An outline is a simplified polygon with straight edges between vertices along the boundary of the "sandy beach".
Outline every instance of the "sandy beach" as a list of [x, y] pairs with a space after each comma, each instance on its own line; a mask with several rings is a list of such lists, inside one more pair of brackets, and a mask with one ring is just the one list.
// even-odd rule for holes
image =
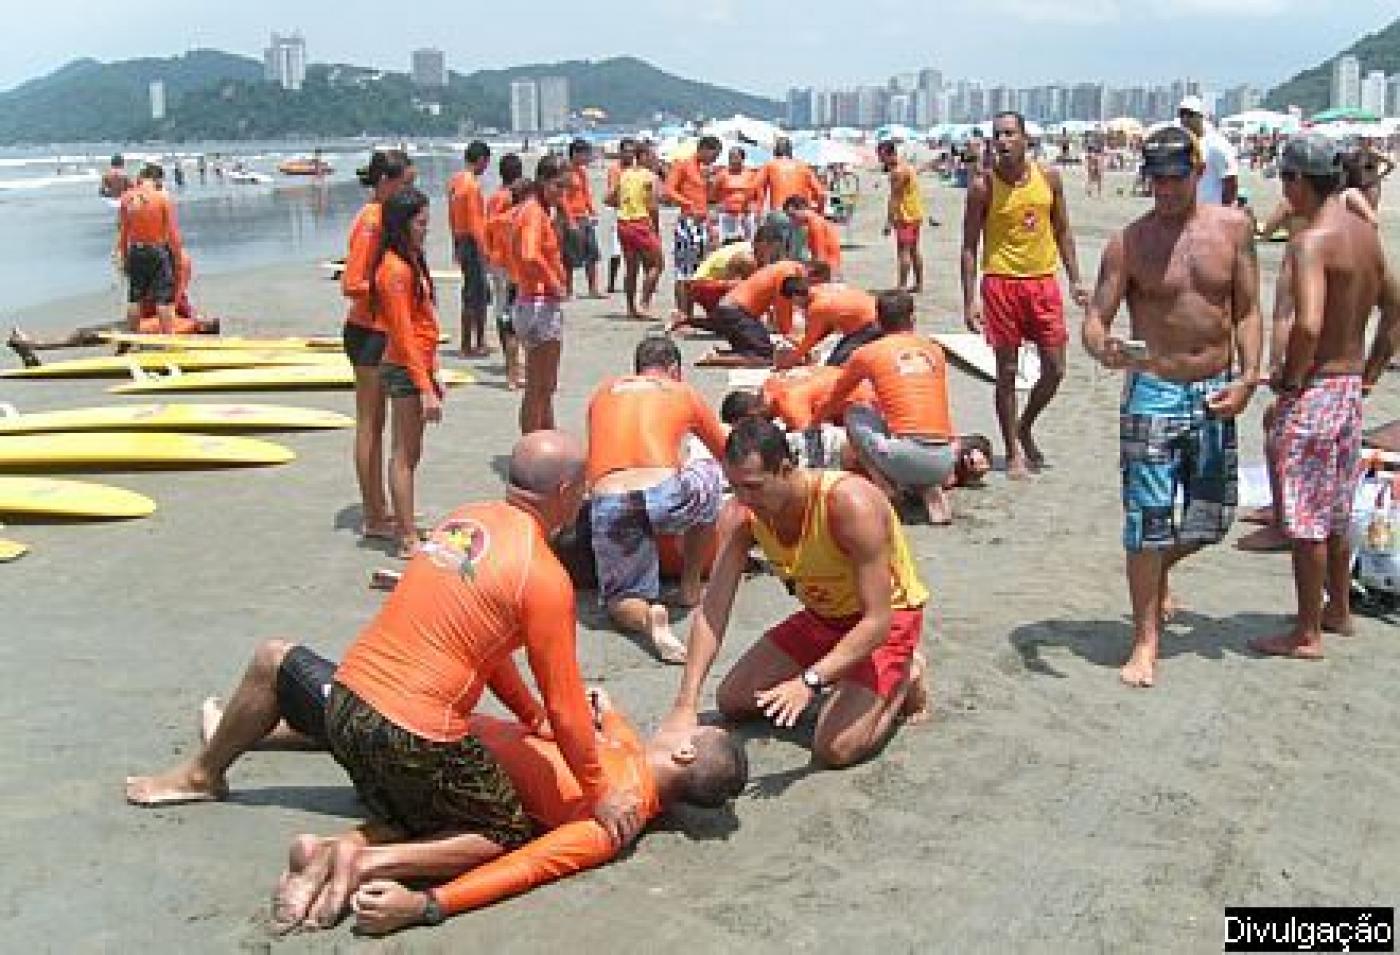
[[[327, 754], [252, 753], [232, 770], [233, 797], [224, 804], [140, 811], [122, 801], [123, 777], [164, 767], [194, 746], [199, 701], [229, 691], [258, 640], [281, 635], [337, 656], [380, 603], [367, 576], [391, 560], [359, 539], [348, 432], [273, 435], [299, 456], [283, 467], [231, 471], [122, 473], [92, 478], [154, 496], [161, 510], [146, 520], [106, 524], [23, 523], [4, 529], [34, 552], [0, 571], [5, 601], [0, 751], [0, 949], [30, 951], [702, 952], [862, 951], [1219, 952], [1225, 905], [1392, 905], [1400, 892], [1399, 642], [1392, 624], [1361, 617], [1355, 638], [1331, 637], [1321, 664], [1255, 658], [1246, 640], [1285, 628], [1294, 600], [1287, 556], [1240, 554], [1228, 541], [1187, 562], [1174, 580], [1185, 607], [1168, 632], [1157, 688], [1132, 692], [1117, 683], [1130, 638], [1117, 473], [1117, 375], [1096, 368], [1078, 344], [1076, 313], [1068, 377], [1040, 432], [1053, 468], [1020, 486], [995, 473], [984, 489], [958, 493], [954, 527], [907, 529], [933, 595], [926, 633], [935, 699], [930, 723], [899, 732], [880, 757], [846, 772], [814, 772], [802, 743], [810, 733], [746, 729], [754, 784], [729, 815], [688, 813], [664, 821], [619, 862], [488, 909], [378, 942], [357, 941], [347, 927], [278, 942], [266, 933], [267, 900], [293, 834], [338, 832], [362, 818], [347, 779]], [[444, 363], [477, 371], [479, 383], [451, 394], [442, 424], [427, 435], [419, 505], [429, 517], [499, 492], [498, 467], [516, 436], [517, 394], [505, 390], [499, 358], [465, 363], [451, 354]], [[240, 334], [337, 333], [343, 311], [337, 287], [307, 262], [196, 279], [195, 302]], [[666, 711], [680, 674], [607, 626], [591, 592], [579, 594], [581, 667], [647, 729]], [[600, 377], [626, 368], [644, 325], [621, 318], [622, 299], [569, 302], [558, 420], [581, 434], [586, 397]], [[957, 259], [963, 193], [923, 178], [941, 227], [924, 230], [930, 289], [919, 301], [921, 330], [960, 330]], [[1103, 199], [1085, 199], [1080, 170], [1065, 174], [1083, 273], [1091, 282], [1107, 235], [1147, 208], [1124, 173], [1110, 173]], [[894, 282], [892, 240], [880, 237], [884, 193], [869, 175], [845, 262], [849, 282], [876, 289]], [[717, 673], [794, 604], [771, 576], [743, 586]], [[114, 403], [104, 381], [0, 382], [0, 399], [30, 410]], [[116, 292], [35, 307], [14, 320], [53, 328], [112, 316]], [[994, 433], [991, 385], [959, 372], [952, 382], [958, 429]], [[1241, 424], [1242, 463], [1260, 461], [1262, 389]], [[1368, 425], [1400, 417], [1400, 394], [1391, 378], [1366, 404]], [[351, 412], [348, 391], [253, 397]], [[1400, 252], [1400, 205], [1393, 182], [1381, 218], [1392, 259]], [[1262, 218], [1278, 199], [1278, 184], [1246, 174], [1244, 184]], [[1282, 246], [1261, 246], [1266, 322]], [[712, 400], [725, 391], [722, 371], [687, 372]], [[434, 262], [446, 263], [444, 209], [434, 199]], [[443, 328], [456, 330], [456, 286], [441, 288]], [[712, 343], [690, 339], [681, 347], [693, 359]]]

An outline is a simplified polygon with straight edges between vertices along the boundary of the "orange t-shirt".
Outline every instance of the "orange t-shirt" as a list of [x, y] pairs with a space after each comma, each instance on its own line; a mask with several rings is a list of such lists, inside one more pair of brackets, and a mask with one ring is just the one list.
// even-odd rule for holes
[[375, 273], [374, 292], [377, 313], [382, 319], [387, 339], [382, 361], [404, 367], [417, 388], [424, 393], [439, 390], [434, 377], [437, 366], [437, 349], [440, 331], [436, 310], [425, 280], [415, 295], [416, 276], [411, 266], [392, 250], [387, 250]]
[[173, 253], [178, 253], [181, 240], [175, 217], [173, 204], [165, 192], [143, 181], [139, 186], [123, 192], [119, 206], [120, 247], [125, 250], [136, 244], [157, 245], [168, 245]]
[[708, 187], [706, 178], [698, 156], [694, 155], [672, 164], [665, 183], [667, 196], [679, 206], [681, 215], [699, 218], [708, 218]]
[[788, 157], [771, 159], [759, 172], [759, 195], [767, 194], [767, 207], [776, 211], [781, 211], [786, 200], [793, 196], [803, 196], [817, 209], [823, 208], [825, 200], [825, 189], [812, 169], [804, 163]]
[[485, 220], [482, 250], [488, 262], [500, 268], [505, 267], [505, 258], [509, 241], [510, 228], [509, 213], [513, 206], [513, 197], [511, 189], [501, 186], [485, 203]]
[[[846, 409], [853, 404], [874, 403], [874, 393], [867, 384], [862, 383], [834, 409], [823, 411], [841, 374], [841, 368], [820, 365], [793, 369], [772, 374], [765, 380], [761, 388], [761, 394], [771, 413], [792, 430], [803, 430], [819, 422], [840, 423]], [[819, 413], [824, 413], [825, 417], [818, 418]]]
[[[469, 731], [492, 753], [512, 782], [528, 816], [546, 833], [529, 843], [468, 872], [433, 892], [445, 915], [479, 908], [547, 883], [611, 861], [621, 850], [592, 816], [591, 809], [558, 746], [531, 734], [523, 724], [474, 715], [469, 722]], [[660, 814], [660, 799], [646, 757], [645, 745], [623, 715], [611, 710], [602, 715], [599, 752], [603, 774], [610, 789], [636, 792], [641, 798], [640, 814], [644, 825]]]
[[563, 197], [563, 208], [568, 219], [572, 222], [576, 222], [586, 217], [596, 216], [597, 212], [594, 203], [588, 177], [587, 167], [570, 164], [567, 174], [567, 183]]
[[527, 298], [562, 298], [565, 285], [565, 279], [558, 236], [548, 211], [535, 197], [522, 204], [515, 223], [513, 248], [519, 294]]
[[341, 278], [342, 295], [350, 301], [345, 322], [382, 331], [382, 322], [375, 312], [370, 296], [373, 263], [378, 252], [382, 227], [382, 207], [378, 202], [370, 201], [360, 210], [352, 224], [349, 235], [347, 254]]
[[454, 242], [468, 236], [475, 240], [480, 248], [484, 241], [485, 210], [479, 182], [470, 169], [463, 169], [456, 173], [449, 182], [447, 189], [449, 224]]
[[862, 381], [869, 381], [873, 387], [878, 404], [892, 434], [950, 438], [954, 435], [949, 402], [947, 364], [943, 349], [936, 343], [910, 332], [887, 335], [858, 349], [847, 362], [830, 398], [831, 402], [839, 402]]
[[[554, 554], [539, 522], [520, 508], [502, 501], [458, 507], [429, 537], [379, 611], [349, 648], [334, 678], [393, 723], [427, 740], [456, 741], [471, 732], [470, 719], [486, 686], [525, 724], [534, 725], [545, 712], [561, 753], [590, 806], [607, 791], [588, 703], [576, 656], [576, 610], [573, 584]], [[511, 655], [522, 646], [544, 701], [544, 713], [524, 686]]]
[[834, 331], [846, 336], [878, 321], [877, 298], [863, 290], [840, 283], [826, 283], [812, 286], [806, 312], [806, 325], [803, 339], [797, 348], [796, 359], [804, 358], [824, 339]]
[[825, 262], [835, 275], [841, 270], [841, 239], [838, 227], [820, 214], [812, 210], [802, 210], [797, 217], [807, 233], [807, 246], [813, 260]]
[[716, 173], [712, 181], [714, 196], [722, 211], [729, 214], [740, 214], [754, 210], [757, 206], [758, 194], [758, 171], [749, 169], [742, 169], [736, 173], [726, 167]]
[[722, 302], [737, 306], [753, 317], [760, 318], [772, 308], [774, 315], [774, 322], [780, 333], [789, 334], [792, 329], [792, 302], [779, 294], [784, 279], [805, 275], [805, 270], [801, 263], [789, 260], [783, 260], [763, 267], [741, 282], [727, 293]]
[[588, 410], [589, 441], [587, 471], [590, 482], [621, 469], [648, 467], [680, 468], [683, 440], [693, 432], [717, 459], [722, 459], [726, 433], [717, 416], [697, 390], [689, 384], [655, 373], [612, 377], [603, 381], [592, 395]]

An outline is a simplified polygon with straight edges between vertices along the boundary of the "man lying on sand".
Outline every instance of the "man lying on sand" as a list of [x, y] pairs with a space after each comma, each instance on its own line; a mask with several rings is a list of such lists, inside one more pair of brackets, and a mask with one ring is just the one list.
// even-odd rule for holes
[[[295, 838], [274, 899], [273, 926], [279, 930], [330, 928], [353, 909], [358, 931], [380, 935], [413, 925], [434, 923], [612, 860], [622, 848], [594, 818], [558, 743], [521, 723], [475, 714], [468, 719], [469, 731], [503, 767], [509, 785], [496, 797], [512, 803], [531, 821], [536, 837], [512, 850], [480, 834], [466, 833], [435, 840], [404, 841], [402, 833], [373, 823], [331, 839], [304, 834]], [[233, 762], [252, 747], [328, 748], [326, 717], [336, 666], [305, 647], [271, 640], [258, 647], [242, 681], [225, 707], [212, 697], [201, 708], [203, 747], [194, 761], [220, 782]], [[739, 794], [747, 782], [747, 759], [733, 736], [717, 727], [699, 727], [690, 732], [660, 732], [645, 742], [602, 690], [589, 690], [593, 726], [598, 735], [603, 773], [611, 785], [638, 793], [643, 824], [681, 803], [708, 808], [720, 807]], [[152, 778], [128, 780], [128, 799], [149, 795]], [[415, 892], [403, 881], [434, 883], [436, 887]], [[443, 778], [443, 796], [452, 795]], [[222, 794], [221, 784], [208, 790]]]
[[[1261, 324], [1258, 302], [1259, 275], [1251, 220], [1241, 211], [1217, 204], [1197, 205], [1196, 188], [1202, 167], [1194, 137], [1177, 126], [1150, 135], [1143, 146], [1144, 166], [1153, 188], [1154, 208], [1109, 239], [1083, 326], [1084, 348], [1107, 368], [1128, 371], [1120, 420], [1128, 581], [1134, 617], [1134, 647], [1119, 676], [1126, 685], [1148, 688], [1154, 684], [1161, 624], [1170, 614], [1169, 571], [1184, 557], [1225, 537], [1233, 520], [1237, 499], [1237, 446], [1235, 418], [1247, 407], [1259, 379]], [[1127, 299], [1134, 347], [1108, 332], [1123, 299]], [[1232, 377], [1232, 339], [1237, 353], [1238, 377]]]
[[728, 436], [723, 463], [734, 497], [720, 517], [720, 550], [700, 607], [692, 618], [686, 666], [675, 705], [663, 726], [679, 732], [696, 727], [700, 692], [726, 632], [735, 594], [755, 543], [804, 608], [769, 631], [739, 659], [716, 691], [717, 706], [726, 717], [738, 720], [766, 717], [781, 727], [792, 727], [813, 702], [819, 704], [813, 747], [815, 758], [831, 767], [846, 767], [867, 757], [889, 736], [899, 718], [922, 719], [927, 703], [925, 666], [918, 652], [927, 593], [893, 511], [882, 493], [865, 479], [838, 471], [811, 471], [794, 465], [784, 432], [770, 421], [752, 418], [740, 421]]

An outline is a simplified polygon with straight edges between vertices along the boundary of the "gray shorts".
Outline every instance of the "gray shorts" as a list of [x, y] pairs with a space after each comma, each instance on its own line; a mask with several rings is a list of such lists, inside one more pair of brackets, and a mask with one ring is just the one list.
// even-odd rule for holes
[[875, 409], [865, 405], [854, 405], [845, 412], [844, 419], [850, 437], [862, 459], [888, 481], [902, 489], [922, 489], [941, 486], [955, 469], [957, 456], [950, 441], [938, 442], [932, 439], [892, 436], [885, 421]]
[[562, 341], [563, 321], [561, 302], [555, 299], [518, 297], [511, 322], [517, 338], [526, 349], [547, 343]]

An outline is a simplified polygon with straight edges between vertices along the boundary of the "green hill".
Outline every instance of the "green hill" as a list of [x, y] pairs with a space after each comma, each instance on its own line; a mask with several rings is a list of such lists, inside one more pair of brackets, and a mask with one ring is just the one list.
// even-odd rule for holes
[[[454, 135], [471, 126], [509, 127], [509, 84], [514, 79], [552, 75], [569, 79], [571, 107], [595, 106], [604, 109], [615, 122], [651, 122], [657, 113], [671, 117], [726, 116], [736, 112], [775, 117], [782, 106], [775, 101], [677, 77], [629, 56], [593, 62], [579, 61], [450, 75], [448, 88], [435, 95], [431, 110], [406, 74], [342, 64], [312, 64], [301, 91], [289, 91], [263, 81], [260, 61], [210, 50], [196, 50], [179, 57], [142, 59], [106, 64], [89, 59], [75, 61], [50, 74], [0, 94], [0, 143], [227, 139], [375, 135]], [[148, 83], [158, 78], [166, 83], [167, 117], [159, 123], [150, 121]]]
[[1372, 70], [1383, 70], [1388, 76], [1400, 72], [1400, 18], [1381, 30], [1363, 37], [1350, 47], [1324, 62], [1300, 73], [1271, 91], [1266, 99], [1266, 107], [1282, 110], [1291, 105], [1300, 107], [1307, 116], [1329, 107], [1332, 65], [1339, 56], [1350, 53], [1359, 57], [1363, 74]]

